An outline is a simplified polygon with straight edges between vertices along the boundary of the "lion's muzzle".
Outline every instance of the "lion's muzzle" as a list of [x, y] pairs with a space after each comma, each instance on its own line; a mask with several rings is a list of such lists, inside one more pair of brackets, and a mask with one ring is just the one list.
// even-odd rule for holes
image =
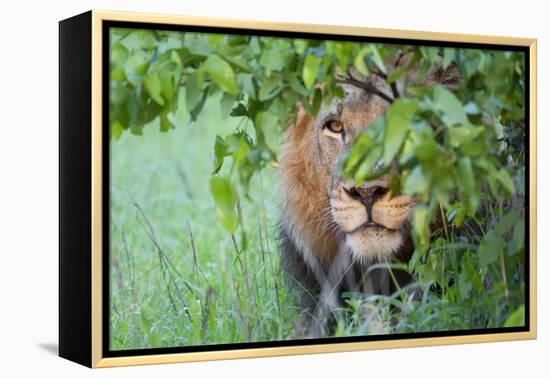
[[365, 257], [379, 257], [390, 254], [397, 250], [403, 240], [404, 226], [408, 221], [413, 203], [411, 197], [404, 195], [392, 196], [388, 183], [388, 179], [382, 178], [364, 184], [360, 186], [356, 186], [350, 183], [339, 183], [333, 188], [330, 198], [331, 213], [335, 222], [343, 233], [346, 244], [351, 248], [353, 253]]

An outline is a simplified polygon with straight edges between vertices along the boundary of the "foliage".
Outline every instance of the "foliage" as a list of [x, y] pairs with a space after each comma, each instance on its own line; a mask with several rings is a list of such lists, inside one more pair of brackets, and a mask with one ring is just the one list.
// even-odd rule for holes
[[[264, 168], [277, 165], [280, 135], [284, 127], [295, 119], [299, 103], [310, 115], [316, 115], [321, 106], [344, 94], [336, 79], [350, 69], [363, 76], [380, 75], [390, 83], [413, 76], [420, 83], [434, 66], [456, 66], [463, 78], [454, 92], [441, 85], [426, 87], [406, 86], [384, 116], [373, 122], [367, 131], [359, 136], [341, 164], [342, 173], [359, 183], [381, 174], [393, 174], [392, 191], [408, 193], [418, 199], [412, 218], [415, 253], [407, 268], [418, 276], [425, 294], [422, 301], [409, 303], [404, 297], [368, 299], [378, 301], [378, 311], [389, 311], [384, 318], [399, 316], [392, 331], [497, 327], [523, 324], [525, 253], [525, 197], [524, 112], [525, 67], [522, 53], [473, 49], [385, 45], [368, 43], [142, 30], [113, 29], [111, 37], [110, 100], [110, 127], [112, 139], [117, 140], [127, 133], [142, 135], [145, 126], [156, 124], [163, 133], [176, 128], [178, 111], [185, 113], [191, 122], [197, 122], [209, 102], [215, 101], [223, 119], [231, 115], [237, 122], [231, 133], [216, 136], [212, 152], [214, 159], [209, 187], [220, 221], [231, 236], [241, 227], [241, 239], [247, 240], [247, 233], [239, 223], [239, 207], [244, 197], [251, 200], [249, 184]], [[396, 59], [404, 54], [411, 56], [411, 64], [389, 70], [383, 61]], [[397, 303], [404, 317], [387, 310]], [[373, 167], [382, 160], [385, 168], [373, 174]], [[357, 332], [344, 326], [339, 332]], [[426, 319], [438, 320], [427, 324]]]

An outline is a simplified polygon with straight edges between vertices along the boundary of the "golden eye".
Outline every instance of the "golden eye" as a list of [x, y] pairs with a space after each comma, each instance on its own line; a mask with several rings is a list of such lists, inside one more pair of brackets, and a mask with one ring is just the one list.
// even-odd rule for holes
[[330, 120], [326, 122], [324, 126], [326, 128], [328, 128], [328, 130], [334, 133], [342, 133], [344, 129], [344, 127], [342, 123], [336, 120]]

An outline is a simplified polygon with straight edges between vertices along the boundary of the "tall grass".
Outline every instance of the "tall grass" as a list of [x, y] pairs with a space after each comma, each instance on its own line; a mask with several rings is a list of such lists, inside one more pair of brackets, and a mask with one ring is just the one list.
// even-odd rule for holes
[[180, 127], [168, 133], [160, 133], [154, 124], [144, 128], [145, 135], [137, 137], [127, 133], [118, 141], [111, 141], [110, 284], [111, 346], [112, 350], [259, 341], [288, 338], [292, 334], [297, 302], [282, 282], [275, 225], [277, 212], [276, 171], [268, 167], [252, 183], [249, 198], [240, 200], [241, 230], [231, 237], [217, 220], [215, 206], [208, 188], [208, 181], [213, 168], [211, 153], [216, 134], [224, 135], [234, 130], [236, 123], [221, 119], [217, 105], [212, 101], [196, 122], [190, 123], [187, 118], [180, 119]]

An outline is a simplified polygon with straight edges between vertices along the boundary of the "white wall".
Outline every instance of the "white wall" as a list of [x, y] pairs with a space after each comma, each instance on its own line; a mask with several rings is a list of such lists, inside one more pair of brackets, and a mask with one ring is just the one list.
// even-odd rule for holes
[[89, 9], [124, 10], [306, 23], [321, 23], [450, 32], [535, 37], [539, 39], [539, 120], [538, 124], [539, 156], [539, 241], [538, 245], [539, 341], [498, 343], [305, 356], [113, 369], [94, 372], [99, 376], [168, 376], [191, 377], [221, 375], [276, 377], [307, 376], [383, 376], [462, 377], [469, 375], [480, 377], [511, 377], [548, 374], [550, 350], [547, 309], [549, 280], [545, 275], [548, 265], [547, 253], [549, 242], [543, 239], [550, 228], [550, 203], [544, 196], [550, 189], [545, 169], [550, 159], [548, 120], [549, 87], [547, 67], [550, 63], [548, 10], [544, 9], [544, 1], [481, 1], [461, 0], [448, 5], [443, 1], [423, 1], [401, 0], [309, 2], [296, 0], [259, 1], [169, 0], [70, 1], [65, 4], [42, 1], [6, 0], [1, 3], [0, 42], [0, 191], [0, 350], [0, 374], [5, 377], [39, 374], [74, 377], [92, 375], [91, 371], [56, 357], [52, 351], [57, 341], [57, 207], [58, 185], [57, 152], [58, 28], [57, 21]]

